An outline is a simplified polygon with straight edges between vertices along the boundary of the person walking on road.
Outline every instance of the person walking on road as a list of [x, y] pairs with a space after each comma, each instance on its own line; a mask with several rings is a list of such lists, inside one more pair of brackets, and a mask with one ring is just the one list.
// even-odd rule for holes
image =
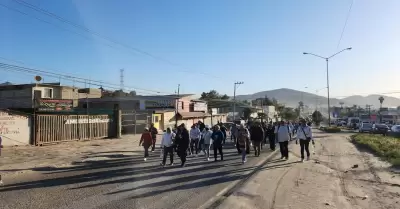
[[213, 133], [210, 129], [208, 125], [207, 125], [204, 130], [203, 135], [204, 142], [203, 143], [203, 151], [206, 157], [207, 161], [210, 161], [210, 150], [212, 142], [212, 138], [211, 138]]
[[223, 152], [222, 148], [223, 138], [224, 136], [218, 125], [215, 125], [214, 128], [214, 130], [211, 137], [213, 141], [214, 157], [215, 161], [217, 161], [217, 151], [218, 151], [221, 157], [221, 162], [223, 159]]
[[267, 128], [267, 132], [266, 135], [268, 135], [268, 139], [270, 147], [271, 150], [274, 151], [276, 147], [276, 143], [275, 130], [275, 126], [274, 126], [271, 124], [269, 124]]
[[180, 157], [181, 161], [181, 167], [184, 167], [186, 163], [187, 151], [189, 147], [190, 142], [189, 131], [186, 129], [185, 124], [181, 124], [178, 128], [179, 128], [179, 132], [178, 130], [179, 135], [176, 136], [176, 143], [178, 156]]
[[144, 161], [146, 161], [149, 156], [149, 149], [151, 145], [152, 147], [153, 142], [153, 138], [148, 128], [145, 128], [144, 133], [142, 133], [141, 138], [139, 144], [139, 146], [143, 146], [144, 148]]
[[155, 150], [156, 140], [158, 132], [157, 128], [154, 127], [154, 123], [151, 123], [149, 130], [151, 134], [152, 138], [152, 150], [150, 151], [154, 152]]
[[222, 124], [221, 123], [220, 129], [222, 132], [224, 136], [223, 140], [223, 144], [225, 144], [227, 136], [227, 128]]
[[249, 132], [242, 123], [238, 129], [237, 134], [237, 147], [241, 150], [242, 162], [243, 163], [245, 163], [247, 161], [246, 154], [246, 147], [250, 145], [248, 143], [247, 145], [248, 139], [250, 136]]
[[175, 133], [174, 133], [170, 130], [172, 129], [168, 127], [162, 138], [161, 144], [162, 152], [163, 150], [163, 155], [162, 166], [165, 166], [166, 164], [166, 160], [169, 153], [170, 159], [170, 164], [172, 167], [173, 163], [174, 154], [173, 145], [173, 140], [175, 137]]
[[190, 132], [190, 155], [196, 154], [196, 156], [197, 156], [199, 149], [199, 143], [201, 135], [200, 129], [195, 125], [192, 125]]
[[257, 158], [260, 154], [261, 148], [261, 144], [263, 140], [264, 136], [264, 132], [262, 128], [259, 123], [255, 123], [251, 129], [251, 130], [250, 134], [254, 149], [255, 155]]
[[[311, 159], [310, 158], [309, 144], [311, 140], [313, 145], [315, 144], [314, 140], [313, 140], [311, 127], [307, 125], [305, 120], [303, 119], [299, 122], [301, 122], [300, 126], [298, 127], [297, 134], [297, 138], [300, 142], [301, 154], [301, 162], [304, 162], [304, 149], [306, 152], [307, 156], [307, 160]], [[296, 139], [296, 143], [297, 145], [297, 141]]]
[[275, 132], [277, 139], [278, 143], [279, 141], [281, 155], [281, 159], [286, 159], [287, 161], [289, 157], [288, 144], [290, 140], [290, 138], [291, 132], [289, 126], [283, 121], [281, 121], [279, 125], [276, 127]]

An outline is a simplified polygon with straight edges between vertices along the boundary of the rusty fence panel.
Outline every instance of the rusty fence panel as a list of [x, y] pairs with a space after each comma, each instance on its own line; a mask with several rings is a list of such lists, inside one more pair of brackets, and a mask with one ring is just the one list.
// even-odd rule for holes
[[96, 139], [108, 137], [112, 137], [116, 134], [116, 130], [114, 122], [111, 116], [107, 115], [40, 115], [36, 115], [36, 140], [35, 144], [38, 145], [67, 141], [81, 140], [90, 139]]
[[143, 132], [145, 128], [149, 126], [151, 122], [151, 120], [149, 122], [149, 118], [151, 119], [151, 113], [150, 113], [146, 111], [126, 110], [122, 110], [121, 113], [121, 118], [122, 134], [139, 134]]

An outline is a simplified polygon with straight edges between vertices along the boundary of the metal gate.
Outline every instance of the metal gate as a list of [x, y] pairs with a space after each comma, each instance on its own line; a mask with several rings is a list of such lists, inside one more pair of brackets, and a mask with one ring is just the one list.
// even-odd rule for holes
[[134, 110], [122, 110], [121, 113], [121, 118], [122, 134], [139, 134], [143, 132], [146, 127], [149, 127], [152, 117], [150, 113], [146, 112], [142, 112]]
[[114, 137], [116, 133], [115, 124], [111, 116], [107, 115], [36, 115], [35, 130], [35, 145], [40, 145], [50, 143], [54, 143], [58, 142], [79, 140], [92, 139], [96, 139], [108, 137]]

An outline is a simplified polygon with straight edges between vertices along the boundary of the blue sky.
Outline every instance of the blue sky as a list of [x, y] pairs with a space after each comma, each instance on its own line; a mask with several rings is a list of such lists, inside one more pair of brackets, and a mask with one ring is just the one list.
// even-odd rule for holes
[[[0, 0], [0, 4], [10, 7], [31, 15], [26, 16], [0, 6], [0, 57], [23, 62], [16, 64], [46, 70], [61, 72], [87, 78], [119, 84], [119, 69], [125, 68], [125, 86], [172, 93], [177, 89], [177, 83], [181, 84], [181, 93], [199, 93], [213, 89], [232, 96], [234, 81], [244, 81], [236, 93], [245, 94], [279, 88], [289, 88], [311, 92], [326, 86], [325, 60], [301, 54], [305, 51], [328, 56], [343, 48], [353, 47], [353, 50], [344, 52], [330, 61], [330, 74], [331, 96], [348, 96], [346, 95], [399, 91], [398, 81], [400, 77], [397, 58], [400, 53], [400, 29], [397, 25], [400, 21], [400, 1], [396, 0], [377, 1], [373, 0], [355, 1], [342, 39], [338, 47], [339, 40], [352, 0], [292, 0], [280, 1], [258, 0], [245, 1], [241, 0], [171, 0], [167, 1], [135, 0], [108, 1], [102, 0], [58, 0], [24, 0], [27, 2], [127, 45], [140, 49], [160, 58], [156, 59], [114, 44], [18, 4], [13, 0]], [[28, 83], [34, 81], [31, 75], [2, 71], [0, 82], [7, 81], [19, 83]], [[44, 76], [45, 82], [58, 81], [58, 79]], [[31, 16], [50, 22], [52, 25], [39, 21]], [[15, 64], [12, 60], [0, 60], [1, 62]], [[140, 89], [139, 93], [152, 93]], [[64, 83], [71, 84], [68, 80], [60, 80]], [[320, 94], [325, 95], [326, 91], [321, 89]]]

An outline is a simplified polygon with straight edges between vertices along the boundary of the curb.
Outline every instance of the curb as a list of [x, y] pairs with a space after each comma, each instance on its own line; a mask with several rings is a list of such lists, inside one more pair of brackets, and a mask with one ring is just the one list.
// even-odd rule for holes
[[236, 190], [241, 186], [243, 185], [255, 175], [260, 169], [276, 155], [279, 150], [279, 148], [276, 149], [276, 150], [272, 152], [263, 160], [258, 162], [255, 166], [256, 168], [242, 179], [236, 180], [234, 181], [226, 187], [219, 192], [213, 197], [198, 208], [199, 209], [204, 209], [217, 208], [224, 200], [226, 198], [229, 196]]

